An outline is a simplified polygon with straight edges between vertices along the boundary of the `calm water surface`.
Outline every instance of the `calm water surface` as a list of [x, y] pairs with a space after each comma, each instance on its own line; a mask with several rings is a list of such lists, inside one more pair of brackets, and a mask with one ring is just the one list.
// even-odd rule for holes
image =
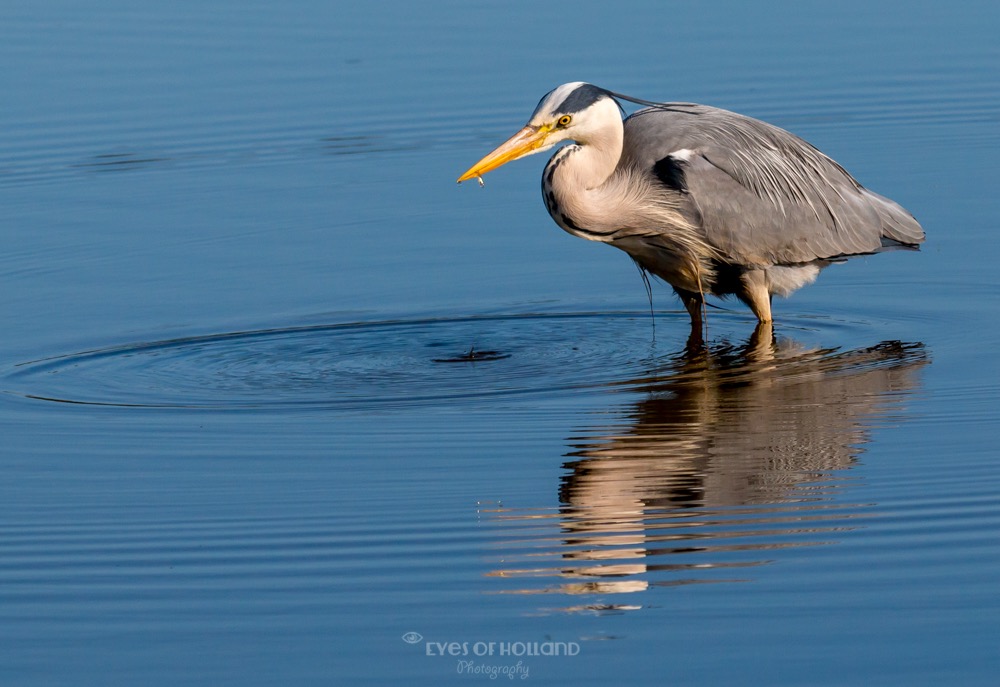
[[[0, 11], [4, 104], [0, 111], [0, 328], [0, 680], [4, 685], [209, 684], [439, 684], [521, 679], [540, 684], [993, 684], [998, 673], [1000, 477], [996, 444], [1000, 286], [994, 264], [1000, 143], [1000, 12], [993, 3], [854, 3], [832, 6], [638, 3], [623, 12], [600, 4], [411, 5], [71, 2], [8, 2]], [[666, 287], [654, 285], [652, 317], [641, 280], [624, 254], [564, 235], [547, 218], [538, 194], [541, 157], [492, 173], [485, 189], [453, 184], [457, 175], [522, 124], [542, 93], [578, 78], [644, 98], [706, 102], [763, 118], [801, 134], [844, 164], [865, 184], [912, 209], [929, 233], [921, 253], [883, 255], [829, 268], [815, 285], [777, 304], [775, 337], [754, 336], [750, 312], [732, 303], [710, 312], [709, 344], [700, 352], [685, 350], [686, 318]]]

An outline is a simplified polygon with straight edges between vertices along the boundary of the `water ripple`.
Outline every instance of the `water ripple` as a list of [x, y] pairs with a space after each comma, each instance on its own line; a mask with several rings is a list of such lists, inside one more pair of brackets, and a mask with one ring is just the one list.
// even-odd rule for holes
[[751, 342], [751, 355], [741, 347], [720, 342], [708, 357], [690, 353], [675, 341], [665, 356], [655, 344], [648, 312], [499, 315], [362, 322], [244, 331], [128, 344], [21, 363], [6, 377], [5, 392], [25, 398], [75, 404], [168, 408], [243, 409], [318, 408], [364, 408], [379, 405], [443, 404], [527, 393], [563, 393], [574, 390], [600, 388], [643, 391], [668, 379], [681, 386], [710, 373], [729, 386], [745, 384], [747, 375], [761, 375], [781, 360], [781, 375], [788, 380], [836, 371], [852, 364], [850, 355], [862, 355], [866, 365], [880, 365], [879, 359], [911, 355], [912, 350], [883, 349], [880, 353], [842, 354], [834, 350], [802, 351], [793, 343]]

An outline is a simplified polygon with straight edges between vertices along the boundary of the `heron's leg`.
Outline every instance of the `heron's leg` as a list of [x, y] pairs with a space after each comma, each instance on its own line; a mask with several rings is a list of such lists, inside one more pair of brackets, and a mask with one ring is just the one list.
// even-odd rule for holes
[[755, 269], [744, 272], [740, 277], [742, 287], [737, 296], [750, 307], [761, 323], [772, 323], [771, 308], [771, 295], [767, 287], [765, 270]]
[[694, 292], [674, 287], [675, 292], [677, 293], [689, 314], [691, 321], [692, 331], [696, 331], [700, 332], [703, 326], [703, 317], [704, 303], [702, 295], [698, 292]]

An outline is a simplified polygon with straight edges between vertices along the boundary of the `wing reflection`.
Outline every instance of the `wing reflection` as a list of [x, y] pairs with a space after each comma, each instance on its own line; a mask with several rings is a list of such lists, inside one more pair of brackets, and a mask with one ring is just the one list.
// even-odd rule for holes
[[[613, 415], [614, 421], [569, 439], [571, 450], [559, 488], [559, 512], [502, 511], [498, 516], [516, 539], [505, 544], [505, 567], [494, 575], [521, 580], [507, 593], [613, 594], [645, 591], [648, 587], [745, 579], [733, 571], [767, 563], [780, 549], [830, 543], [840, 531], [851, 529], [868, 507], [842, 501], [846, 473], [869, 440], [870, 428], [902, 417], [902, 400], [919, 384], [917, 371], [929, 361], [922, 345], [890, 342], [852, 351], [804, 350], [791, 340], [773, 340], [769, 329], [760, 329], [742, 349], [724, 345], [691, 349], [623, 385], [641, 390], [644, 399]], [[594, 603], [563, 610], [635, 608], [618, 604]], [[524, 577], [543, 580], [542, 586], [524, 587]]]

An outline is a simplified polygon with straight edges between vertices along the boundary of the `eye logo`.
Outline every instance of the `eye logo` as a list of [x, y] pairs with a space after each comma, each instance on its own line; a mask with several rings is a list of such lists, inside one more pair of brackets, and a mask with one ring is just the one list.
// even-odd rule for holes
[[414, 644], [419, 642], [424, 638], [419, 633], [410, 631], [402, 636], [402, 640], [410, 644]]

